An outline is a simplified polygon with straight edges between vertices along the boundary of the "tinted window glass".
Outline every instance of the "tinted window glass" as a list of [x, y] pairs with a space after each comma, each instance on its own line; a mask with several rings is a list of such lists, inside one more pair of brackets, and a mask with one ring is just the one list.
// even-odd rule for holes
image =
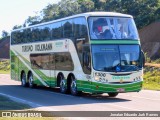
[[75, 18], [74, 21], [74, 36], [77, 38], [87, 37], [87, 28], [86, 24], [87, 26], [86, 19], [82, 17], [78, 18]]
[[62, 31], [61, 22], [57, 22], [59, 23], [53, 23], [51, 27], [52, 27], [52, 39], [57, 39], [62, 38]]
[[30, 57], [31, 64], [33, 69], [42, 69], [41, 62], [41, 55], [35, 54], [31, 54]]
[[51, 70], [55, 70], [55, 54], [51, 54], [53, 55], [50, 55], [50, 60], [49, 65]]
[[37, 27], [33, 29], [32, 32], [32, 41], [34, 42], [35, 41], [39, 41], [40, 39], [40, 29]]
[[50, 55], [46, 54], [42, 54], [44, 55], [41, 55], [41, 63], [42, 69], [47, 70], [51, 69], [50, 68], [49, 63], [50, 65]]
[[23, 37], [22, 43], [32, 42], [31, 29], [29, 28], [24, 30], [23, 30], [22, 34], [24, 35], [22, 35]]
[[23, 37], [23, 31], [17, 31], [15, 32], [14, 32], [13, 36], [14, 42], [13, 43], [17, 44], [22, 43]]
[[70, 53], [66, 52], [64, 53], [55, 53], [55, 58], [56, 56], [55, 60], [56, 64], [56, 70], [61, 70], [70, 71], [74, 69], [73, 63]]
[[50, 40], [50, 35], [51, 37], [50, 33], [50, 29], [49, 25], [45, 25], [45, 26], [40, 27], [40, 34], [41, 32], [40, 36], [40, 40], [43, 40], [41, 41], [46, 40]]
[[68, 38], [73, 37], [73, 33], [72, 24], [72, 20], [68, 20], [64, 22], [63, 27], [63, 32], [64, 38]]
[[94, 40], [101, 39], [129, 39], [138, 40], [139, 38], [135, 23], [134, 24], [134, 20], [131, 18], [119, 17], [91, 17], [88, 19], [90, 32], [91, 39], [96, 39]]
[[31, 65], [33, 69], [38, 69], [51, 70], [55, 70], [56, 67], [56, 70], [60, 70], [69, 71], [73, 70], [73, 68], [74, 68], [72, 59], [70, 53], [66, 52], [64, 53], [54, 53], [50, 55], [48, 54], [31, 54], [30, 57]]

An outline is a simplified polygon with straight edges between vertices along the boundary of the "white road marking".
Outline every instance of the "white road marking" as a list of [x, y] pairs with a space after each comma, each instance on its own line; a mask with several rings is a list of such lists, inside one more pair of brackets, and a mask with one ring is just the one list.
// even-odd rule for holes
[[[5, 96], [9, 98], [14, 101], [26, 104], [30, 105], [32, 107], [36, 107], [35, 111], [36, 110], [43, 111], [61, 111], [59, 110], [47, 107], [42, 107], [44, 106], [33, 102], [32, 102], [19, 98], [6, 94], [2, 93], [0, 93], [0, 95]], [[61, 117], [69, 120], [88, 120], [86, 118], [74, 117]]]

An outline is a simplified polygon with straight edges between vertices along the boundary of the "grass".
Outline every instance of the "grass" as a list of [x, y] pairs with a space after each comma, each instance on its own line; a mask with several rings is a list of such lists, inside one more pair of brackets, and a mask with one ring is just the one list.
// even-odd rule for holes
[[9, 74], [10, 73], [9, 69], [8, 71], [0, 70], [0, 74]]
[[10, 72], [10, 61], [8, 60], [0, 60], [0, 74], [9, 74]]
[[144, 76], [143, 89], [156, 90], [160, 90], [160, 68], [150, 67], [146, 67], [144, 71]]

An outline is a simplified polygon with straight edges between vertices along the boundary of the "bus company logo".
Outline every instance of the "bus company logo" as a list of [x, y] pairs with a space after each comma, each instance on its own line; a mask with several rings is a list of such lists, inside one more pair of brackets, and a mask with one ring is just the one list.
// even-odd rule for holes
[[121, 71], [121, 67], [120, 66], [116, 66], [116, 71], [119, 72]]
[[12, 117], [11, 112], [2, 112], [2, 117]]

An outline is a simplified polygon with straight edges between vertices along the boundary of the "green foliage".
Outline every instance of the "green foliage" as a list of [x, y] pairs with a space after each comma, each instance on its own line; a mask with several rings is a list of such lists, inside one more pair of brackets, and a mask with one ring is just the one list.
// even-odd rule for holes
[[9, 33], [7, 31], [3, 30], [2, 33], [2, 38], [8, 37], [9, 35]]
[[0, 60], [0, 73], [9, 73], [10, 69], [10, 61], [8, 60]]
[[109, 0], [111, 1], [107, 1], [106, 7], [105, 10], [108, 11], [112, 11], [124, 13], [133, 15], [135, 19], [136, 25], [139, 27], [137, 28], [142, 28], [142, 27], [147, 25], [158, 19], [160, 19], [159, 12], [160, 14], [160, 0]]
[[147, 63], [151, 63], [151, 60], [147, 53], [145, 53], [145, 62]]
[[22, 28], [22, 25], [15, 25], [13, 28], [13, 30]]
[[160, 68], [150, 67], [146, 67], [144, 71], [145, 71], [144, 74], [144, 81], [143, 88], [145, 89], [160, 90]]
[[159, 17], [160, 11], [160, 0], [62, 0], [57, 4], [50, 4], [44, 8], [41, 12], [41, 16], [36, 16], [30, 17], [26, 20], [25, 24], [31, 25], [39, 23], [44, 22], [69, 16], [80, 13], [88, 12], [93, 11], [111, 11], [129, 14], [133, 15], [134, 18], [137, 26], [140, 28], [160, 19], [160, 15]]
[[160, 57], [159, 59], [151, 60], [151, 58], [147, 55], [149, 54], [145, 53], [145, 62], [147, 63], [160, 64]]

